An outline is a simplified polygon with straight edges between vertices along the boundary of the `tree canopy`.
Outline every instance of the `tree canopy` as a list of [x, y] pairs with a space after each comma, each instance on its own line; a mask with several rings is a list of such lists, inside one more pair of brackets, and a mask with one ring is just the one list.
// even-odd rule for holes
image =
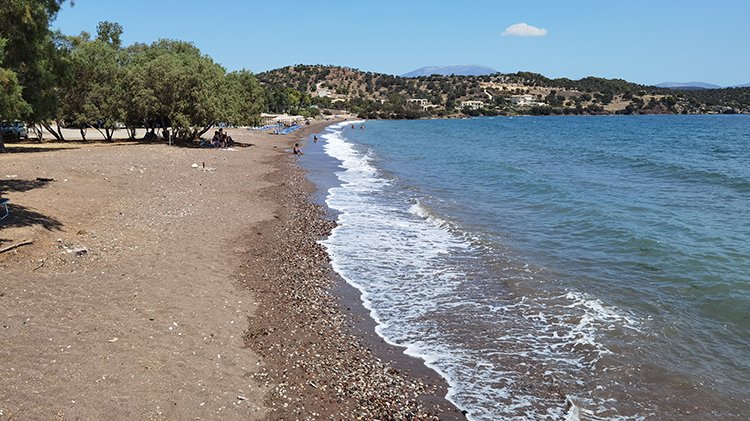
[[[105, 138], [111, 140], [116, 130], [125, 126], [133, 138], [136, 127], [161, 128], [164, 134], [180, 140], [193, 140], [220, 122], [237, 125], [257, 123], [269, 96], [253, 74], [246, 70], [230, 73], [190, 43], [176, 40], [159, 40], [149, 45], [137, 44], [125, 47], [122, 43], [123, 26], [115, 22], [103, 21], [98, 24], [95, 39], [85, 32], [74, 37], [50, 31], [49, 26], [65, 0], [0, 0], [0, 120], [19, 119], [43, 126], [59, 139], [63, 139], [61, 127], [78, 127], [84, 135], [88, 127], [101, 131]], [[310, 103], [308, 95], [293, 90], [286, 97], [295, 97], [294, 105]]]
[[0, 0], [0, 37], [5, 43], [5, 52], [0, 63], [0, 68], [8, 80], [12, 79], [10, 72], [14, 73], [20, 87], [23, 101], [26, 105], [16, 103], [15, 113], [3, 114], [4, 118], [11, 118], [14, 114], [27, 120], [37, 122], [50, 116], [56, 102], [55, 91], [58, 72], [58, 58], [56, 54], [55, 35], [49, 30], [49, 24], [56, 16], [65, 0]]

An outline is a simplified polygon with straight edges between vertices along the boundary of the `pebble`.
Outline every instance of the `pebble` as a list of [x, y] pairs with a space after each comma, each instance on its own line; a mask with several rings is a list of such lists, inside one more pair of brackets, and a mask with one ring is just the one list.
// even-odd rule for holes
[[[252, 378], [271, 387], [267, 403], [278, 419], [312, 419], [321, 418], [344, 419], [436, 420], [438, 416], [427, 412], [418, 398], [436, 391], [414, 378], [408, 377], [374, 355], [359, 339], [348, 332], [344, 315], [338, 310], [336, 298], [330, 291], [333, 280], [328, 256], [318, 240], [329, 234], [336, 224], [325, 218], [325, 211], [319, 206], [312, 204], [303, 189], [306, 182], [302, 171], [295, 169], [282, 175], [283, 188], [276, 190], [285, 205], [279, 215], [258, 230], [266, 240], [250, 249], [240, 282], [256, 294], [259, 308], [251, 319], [245, 337], [245, 344], [259, 354], [265, 364]], [[254, 267], [266, 270], [251, 276]]]

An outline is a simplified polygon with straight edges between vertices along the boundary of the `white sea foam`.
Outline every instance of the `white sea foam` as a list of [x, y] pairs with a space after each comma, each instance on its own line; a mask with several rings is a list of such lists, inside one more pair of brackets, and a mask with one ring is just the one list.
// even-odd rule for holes
[[[592, 368], [607, 351], [597, 340], [597, 331], [611, 324], [637, 325], [617, 311], [586, 295], [573, 292], [553, 297], [495, 297], [474, 293], [476, 279], [468, 275], [473, 263], [462, 263], [460, 257], [476, 252], [469, 237], [457, 234], [447, 221], [439, 217], [420, 201], [403, 195], [403, 191], [375, 167], [369, 151], [350, 142], [345, 137], [346, 127], [360, 122], [345, 122], [333, 126], [323, 135], [325, 152], [341, 162], [337, 175], [342, 185], [329, 189], [326, 204], [338, 212], [337, 226], [322, 243], [331, 257], [334, 270], [360, 291], [363, 304], [377, 324], [376, 332], [389, 343], [406, 347], [406, 354], [421, 358], [449, 383], [448, 399], [467, 411], [469, 420], [524, 419], [574, 419], [583, 410], [572, 404], [569, 409], [561, 406], [557, 394], [536, 395], [525, 378], [541, 362], [545, 376], [576, 381], [576, 375], [584, 367]], [[523, 280], [530, 280], [534, 272], [527, 266], [507, 269]], [[483, 330], [488, 333], [468, 338], [475, 342], [470, 347], [463, 343], [468, 334]]]
[[447, 221], [437, 216], [424, 204], [420, 200], [416, 200], [416, 201], [409, 209], [410, 213], [419, 217], [431, 223], [440, 227], [448, 227], [449, 225]]

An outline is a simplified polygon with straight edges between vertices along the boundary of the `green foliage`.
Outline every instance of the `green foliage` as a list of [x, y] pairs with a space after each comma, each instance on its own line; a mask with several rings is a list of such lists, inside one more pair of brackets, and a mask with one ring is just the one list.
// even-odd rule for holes
[[129, 60], [127, 85], [125, 89], [126, 94], [138, 100], [136, 115], [144, 120], [157, 120], [162, 127], [172, 127], [174, 137], [181, 140], [192, 140], [220, 121], [228, 121], [233, 118], [237, 108], [231, 99], [227, 99], [228, 84], [224, 69], [189, 43], [171, 40], [160, 40], [147, 47], [139, 46], [132, 49], [132, 56]]
[[[0, 120], [15, 120], [30, 112], [30, 107], [23, 98], [22, 94], [22, 90], [15, 72], [6, 68], [0, 67]], [[0, 64], [3, 60], [6, 41], [0, 38]]]
[[[25, 119], [35, 123], [51, 116], [56, 109], [56, 90], [58, 83], [57, 67], [59, 59], [57, 55], [58, 51], [54, 42], [55, 36], [49, 29], [49, 24], [54, 18], [65, 0], [1, 0], [0, 5], [0, 38], [7, 40], [5, 53], [0, 67], [15, 73], [18, 83], [22, 88], [22, 97], [28, 107], [17, 108]], [[9, 73], [5, 72], [7, 77], [10, 81]]]
[[594, 98], [596, 98], [600, 103], [605, 104], [605, 105], [610, 103], [613, 101], [614, 97], [613, 93], [610, 91], [605, 91], [603, 92], [598, 92], [594, 94]]
[[123, 32], [123, 27], [119, 23], [115, 23], [107, 21], [102, 21], [97, 26], [97, 40], [104, 42], [116, 49], [119, 49], [121, 46], [121, 36]]
[[234, 107], [232, 114], [228, 117], [227, 122], [236, 125], [260, 124], [260, 114], [264, 110], [265, 102], [265, 96], [262, 87], [254, 75], [248, 71], [244, 70], [242, 71], [229, 73], [227, 76], [227, 94], [231, 97], [231, 101]]
[[123, 94], [123, 81], [125, 73], [122, 63], [122, 52], [112, 45], [102, 40], [97, 40], [80, 43], [70, 54], [71, 72], [71, 77], [63, 92], [61, 108], [61, 113], [67, 121], [79, 127], [93, 127], [99, 130], [104, 130], [103, 134], [107, 140], [111, 140], [118, 124], [124, 120]]
[[218, 122], [237, 125], [257, 123], [264, 104], [264, 90], [251, 72], [243, 71], [227, 74], [224, 69], [190, 43], [171, 40], [160, 40], [150, 45], [136, 44], [123, 49], [117, 42], [122, 32], [120, 25], [106, 22], [99, 25], [99, 36], [93, 41], [85, 35], [68, 39], [69, 55], [72, 71], [66, 87], [59, 113], [69, 122], [79, 127], [93, 127], [102, 131], [107, 139], [111, 139], [114, 132], [124, 123], [132, 138], [136, 127], [171, 129], [173, 139], [189, 141], [198, 137]]
[[565, 101], [565, 97], [558, 95], [557, 96], [557, 92], [553, 90], [544, 98], [544, 101], [549, 105], [553, 107], [559, 107], [563, 105]]

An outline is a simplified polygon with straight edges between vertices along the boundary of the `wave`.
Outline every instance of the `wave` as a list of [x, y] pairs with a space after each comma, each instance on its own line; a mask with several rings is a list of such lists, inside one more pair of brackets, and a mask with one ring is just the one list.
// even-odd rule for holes
[[[579, 399], [584, 372], [597, 369], [597, 363], [610, 352], [599, 339], [600, 332], [619, 326], [638, 330], [636, 319], [585, 294], [568, 291], [546, 295], [537, 295], [501, 288], [506, 282], [537, 286], [532, 268], [508, 264], [508, 269], [497, 274], [482, 266], [488, 252], [416, 196], [420, 193], [399, 186], [399, 180], [387, 176], [376, 168], [372, 151], [347, 140], [343, 129], [352, 122], [333, 125], [323, 137], [325, 152], [342, 163], [337, 175], [342, 184], [327, 191], [326, 204], [338, 213], [337, 226], [328, 238], [321, 241], [331, 258], [333, 268], [344, 280], [360, 291], [363, 304], [377, 324], [376, 333], [390, 344], [405, 347], [408, 355], [420, 358], [449, 383], [447, 399], [466, 411], [470, 420], [563, 418], [574, 419], [579, 414], [603, 412], [607, 404]], [[571, 392], [560, 399], [560, 387]], [[587, 408], [578, 408], [582, 401]]]
[[437, 215], [434, 211], [417, 199], [415, 203], [408, 209], [410, 213], [419, 217], [439, 227], [447, 227], [450, 225], [449, 222], [443, 219]]

